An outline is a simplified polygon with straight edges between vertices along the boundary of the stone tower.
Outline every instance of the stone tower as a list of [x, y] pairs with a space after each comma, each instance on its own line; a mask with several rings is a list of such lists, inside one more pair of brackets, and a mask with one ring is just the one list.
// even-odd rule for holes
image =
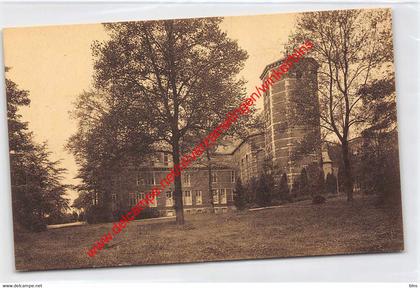
[[[317, 72], [319, 65], [313, 58], [301, 58], [287, 73], [283, 74], [281, 79], [275, 82], [273, 86], [264, 93], [265, 148], [267, 157], [280, 169], [281, 173], [287, 173], [289, 185], [293, 185], [295, 180], [300, 174], [303, 168], [310, 166], [315, 167], [320, 167], [321, 163], [321, 145], [318, 145], [320, 138], [320, 124], [318, 115], [319, 109], [319, 103], [317, 91]], [[264, 83], [271, 74], [272, 68], [278, 68], [281, 63], [284, 63], [284, 58], [266, 66], [260, 78]], [[308, 142], [317, 143], [310, 150], [306, 149], [302, 149], [302, 142]]]

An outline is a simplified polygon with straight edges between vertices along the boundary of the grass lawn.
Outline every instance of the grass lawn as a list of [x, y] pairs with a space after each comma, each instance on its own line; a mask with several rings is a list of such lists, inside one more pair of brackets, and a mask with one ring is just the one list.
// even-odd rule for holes
[[38, 233], [27, 233], [16, 235], [15, 247], [16, 265], [17, 270], [35, 270], [114, 266], [207, 261], [321, 255], [399, 251], [403, 250], [403, 239], [401, 210], [374, 206], [374, 198], [356, 198], [352, 207], [342, 198], [332, 198], [322, 205], [313, 205], [309, 203], [300, 202], [272, 209], [212, 215], [186, 215], [186, 224], [182, 227], [177, 227], [172, 220], [159, 220], [155, 223], [151, 222], [133, 222], [112, 240], [108, 249], [103, 249], [93, 258], [87, 257], [86, 250], [106, 232], [111, 229], [112, 224], [102, 224], [54, 229]]

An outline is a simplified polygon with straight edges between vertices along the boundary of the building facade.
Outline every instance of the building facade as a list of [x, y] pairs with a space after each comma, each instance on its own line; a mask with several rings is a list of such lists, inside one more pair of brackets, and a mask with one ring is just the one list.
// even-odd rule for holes
[[[233, 202], [233, 191], [236, 179], [236, 173], [234, 169], [225, 165], [218, 165], [218, 157], [222, 158], [229, 157], [229, 155], [217, 155], [212, 162], [211, 172], [205, 165], [193, 165], [188, 169], [184, 170], [182, 174], [182, 186], [184, 210], [186, 214], [206, 213], [213, 209], [215, 213], [223, 213], [234, 207]], [[115, 214], [121, 211], [127, 211], [139, 201], [145, 198], [147, 193], [151, 191], [152, 187], [160, 186], [160, 181], [166, 177], [173, 165], [173, 163], [170, 155], [166, 153], [157, 153], [153, 161], [139, 165], [129, 164], [127, 163], [119, 169], [119, 173], [115, 174], [111, 182], [111, 194], [112, 210]], [[175, 216], [174, 199], [174, 187], [173, 183], [163, 190], [155, 202], [149, 206], [152, 208], [157, 208], [160, 216]]]
[[[319, 103], [317, 92], [318, 87], [317, 78], [317, 71], [319, 66], [315, 60], [311, 58], [303, 58], [297, 63], [264, 93], [264, 107], [265, 141], [265, 149], [266, 157], [272, 160], [274, 165], [288, 177], [288, 182], [292, 185], [300, 175], [303, 168], [307, 168], [308, 166], [321, 167], [322, 160], [320, 138]], [[271, 70], [283, 63], [284, 59], [281, 59], [271, 64], [267, 65], [260, 77], [263, 83], [272, 76]], [[311, 147], [302, 148], [301, 141], [311, 142]]]
[[264, 149], [265, 143], [265, 137], [263, 132], [251, 134], [244, 140], [240, 142], [232, 152], [232, 167], [235, 169], [236, 173], [243, 183], [249, 182], [253, 177], [257, 177], [261, 172], [263, 168], [263, 164], [265, 157], [265, 153]]
[[[317, 74], [318, 64], [312, 58], [303, 58], [265, 93], [263, 98], [264, 104], [263, 116], [265, 127], [264, 131], [252, 134], [242, 141], [233, 146], [230, 153], [221, 153], [214, 155], [209, 163], [195, 163], [182, 173], [182, 187], [184, 210], [186, 214], [203, 213], [213, 210], [217, 213], [224, 213], [234, 208], [234, 189], [238, 177], [244, 183], [248, 182], [254, 177], [258, 177], [264, 169], [264, 162], [267, 158], [281, 171], [287, 175], [289, 185], [292, 185], [303, 169], [311, 165], [321, 168], [323, 164], [321, 146], [316, 144], [309, 153], [298, 149], [299, 144], [303, 139], [311, 137], [320, 139], [320, 127], [318, 114], [319, 110], [317, 91]], [[113, 211], [127, 210], [141, 200], [152, 187], [160, 184], [161, 179], [165, 178], [173, 166], [171, 155], [167, 153], [158, 153], [152, 161], [140, 165], [128, 164], [121, 168], [119, 173], [112, 180], [112, 194], [111, 198]], [[163, 191], [152, 206], [158, 210], [161, 216], [175, 216], [173, 190], [173, 184]], [[266, 66], [260, 78], [263, 83], [269, 78], [271, 69], [279, 66], [283, 59]], [[322, 168], [329, 170], [331, 165], [329, 157], [324, 162], [327, 167]]]

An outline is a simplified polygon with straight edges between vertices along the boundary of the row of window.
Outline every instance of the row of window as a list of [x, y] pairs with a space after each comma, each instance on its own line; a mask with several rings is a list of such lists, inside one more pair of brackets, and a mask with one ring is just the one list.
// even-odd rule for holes
[[[146, 197], [146, 193], [142, 192], [138, 192], [136, 193], [129, 193], [129, 204], [130, 206], [134, 206], [140, 201]], [[117, 194], [113, 193], [111, 199], [112, 197], [112, 202], [115, 203], [117, 202]], [[150, 205], [150, 207], [157, 207], [157, 200], [155, 199]]]
[[[192, 195], [194, 194], [195, 205], [203, 205], [203, 195], [201, 190], [184, 190], [183, 193], [183, 205], [193, 205], [193, 199]], [[213, 199], [213, 204], [227, 204], [227, 194], [231, 195], [232, 200], [233, 202], [233, 196], [232, 189], [228, 188], [222, 188], [218, 189], [212, 189]], [[135, 193], [129, 193], [129, 205], [132, 206], [136, 205], [140, 200], [145, 199], [147, 193], [141, 192]], [[173, 207], [174, 203], [173, 191], [166, 191], [165, 195], [166, 197], [166, 207]], [[115, 204], [117, 201], [117, 194], [113, 193], [112, 196], [112, 202]], [[157, 207], [157, 199], [149, 206], [152, 207]]]
[[[203, 203], [202, 192], [201, 190], [197, 190], [189, 191], [191, 190], [187, 190], [183, 191], [183, 204], [186, 205], [192, 205], [193, 203], [193, 199], [192, 194], [194, 194], [195, 204], [196, 205], [202, 205]], [[227, 202], [227, 194], [232, 195], [233, 198], [232, 189], [228, 188], [221, 188], [219, 189], [212, 189], [213, 199], [213, 203], [216, 204], [226, 204]], [[171, 208], [174, 204], [173, 196], [173, 192], [171, 191], [167, 191], [166, 194], [166, 206]]]
[[[136, 184], [137, 186], [144, 185], [155, 185], [157, 184], [157, 180], [154, 172], [150, 172], [148, 173], [144, 173], [141, 178], [138, 174], [136, 180]], [[187, 187], [191, 185], [191, 174], [186, 173], [182, 175], [182, 181], [183, 185]], [[211, 174], [211, 179], [212, 183], [218, 183], [219, 179], [217, 171], [213, 171]], [[235, 179], [236, 175], [235, 176], [235, 171], [230, 171], [230, 179], [231, 183], [235, 183]]]
[[[227, 194], [229, 191], [229, 196], [230, 194], [232, 198], [233, 197], [232, 189], [228, 188], [222, 188], [220, 189], [212, 189], [213, 199], [213, 203], [216, 204], [226, 204], [227, 202]], [[230, 199], [232, 200], [234, 199]]]
[[[195, 208], [191, 209], [184, 209], [184, 212], [187, 214], [197, 214], [206, 213], [206, 210], [202, 208]], [[215, 213], [226, 213], [228, 212], [228, 208], [226, 207], [215, 207], [214, 209]], [[166, 212], [166, 216], [175, 216], [176, 214], [174, 210], [167, 210]]]
[[[188, 190], [184, 190], [186, 191], [183, 191], [183, 204], [186, 205], [192, 205], [192, 193], [194, 193], [195, 199], [195, 205], [203, 205], [202, 192], [201, 190], [196, 190], [192, 191]], [[173, 191], [167, 191], [166, 194], [166, 205], [167, 207], [171, 207], [175, 204], [174, 203]]]

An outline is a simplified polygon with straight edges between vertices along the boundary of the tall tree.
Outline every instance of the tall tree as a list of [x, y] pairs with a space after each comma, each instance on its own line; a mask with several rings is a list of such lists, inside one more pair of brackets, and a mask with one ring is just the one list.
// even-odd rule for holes
[[[190, 19], [104, 24], [110, 36], [110, 40], [101, 43], [97, 42], [93, 48], [95, 59], [95, 84], [97, 88], [110, 93], [116, 101], [127, 101], [136, 107], [150, 127], [148, 131], [155, 141], [170, 146], [174, 164], [179, 163], [181, 150], [189, 145], [183, 141], [185, 136], [196, 130], [205, 128], [210, 111], [217, 109], [224, 111], [226, 107], [233, 108], [233, 100], [242, 96], [241, 94], [231, 93], [233, 88], [242, 86], [242, 81], [235, 77], [243, 67], [247, 54], [219, 28], [221, 18], [208, 18], [204, 19]], [[184, 223], [183, 210], [181, 176], [175, 178], [175, 194], [176, 220], [179, 225]]]
[[75, 103], [75, 108], [71, 115], [78, 121], [78, 128], [76, 133], [70, 137], [66, 146], [75, 156], [77, 163], [80, 167], [77, 178], [82, 179], [82, 183], [75, 188], [79, 191], [79, 197], [75, 204], [80, 208], [88, 209], [94, 204], [101, 206], [102, 217], [96, 217], [102, 221], [108, 221], [112, 219], [111, 202], [112, 185], [111, 180], [119, 171], [120, 167], [131, 161], [137, 163], [147, 160], [147, 156], [152, 152], [152, 141], [146, 132], [149, 128], [146, 123], [142, 121], [142, 115], [138, 113], [137, 107], [123, 101], [115, 101], [111, 95], [94, 91], [80, 93]]
[[[295, 33], [291, 38], [289, 49], [292, 50], [305, 40], [311, 40], [314, 44], [310, 57], [314, 58], [320, 64], [318, 80], [319, 85], [318, 90], [320, 105], [319, 117], [321, 121], [321, 127], [335, 136], [341, 144], [343, 163], [344, 186], [348, 201], [353, 201], [353, 184], [350, 159], [349, 143], [356, 135], [352, 129], [366, 120], [361, 110], [361, 95], [357, 93], [361, 86], [372, 82], [376, 78], [381, 76], [381, 70], [392, 62], [392, 41], [391, 18], [389, 9], [376, 9], [374, 10], [350, 10], [304, 13], [298, 20]], [[301, 104], [306, 105], [303, 99]]]
[[361, 134], [363, 139], [362, 150], [358, 158], [360, 163], [357, 173], [363, 187], [367, 193], [372, 192], [380, 195], [380, 200], [385, 203], [399, 203], [400, 199], [400, 184], [397, 131], [396, 98], [394, 78], [392, 73], [387, 78], [378, 80], [368, 85], [363, 86], [359, 91], [363, 102], [363, 109], [366, 120], [366, 124]]
[[20, 224], [27, 229], [36, 231], [45, 229], [48, 218], [60, 219], [68, 208], [69, 201], [65, 196], [68, 185], [62, 184], [63, 174], [67, 171], [60, 167], [60, 161], [50, 161], [51, 152], [49, 152], [45, 143], [41, 144], [37, 144], [33, 139], [32, 133], [28, 130], [27, 123], [22, 121], [22, 117], [19, 111], [19, 107], [30, 105], [29, 92], [25, 90], [21, 90], [12, 80], [6, 78], [7, 114], [8, 118], [10, 159], [13, 209], [14, 213], [14, 221]]

